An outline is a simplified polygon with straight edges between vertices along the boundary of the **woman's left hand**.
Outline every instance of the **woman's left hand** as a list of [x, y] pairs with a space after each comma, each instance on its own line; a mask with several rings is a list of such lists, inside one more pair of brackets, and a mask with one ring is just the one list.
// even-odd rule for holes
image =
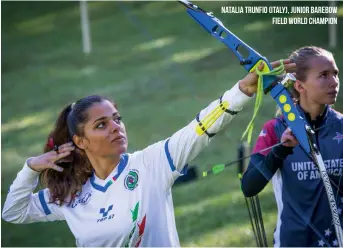
[[[251, 72], [247, 75], [243, 79], [239, 81], [239, 87], [242, 92], [249, 96], [252, 96], [257, 90], [258, 76], [256, 72], [256, 71], [252, 72]], [[292, 63], [290, 59], [286, 59], [283, 61], [286, 73], [294, 73], [296, 68], [296, 64]], [[271, 63], [272, 67], [275, 68], [279, 66], [280, 66], [280, 60]], [[261, 72], [264, 66], [264, 63], [261, 63], [258, 68]]]

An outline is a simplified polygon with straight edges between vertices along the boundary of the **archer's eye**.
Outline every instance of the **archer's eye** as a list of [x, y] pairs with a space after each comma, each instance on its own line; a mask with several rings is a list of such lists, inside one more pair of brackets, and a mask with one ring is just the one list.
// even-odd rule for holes
[[102, 129], [106, 127], [106, 123], [105, 122], [101, 122], [95, 127], [101, 129]]
[[118, 124], [120, 124], [120, 123], [122, 119], [122, 117], [120, 116], [116, 117], [115, 116], [113, 120]]
[[321, 78], [327, 78], [328, 74], [329, 73], [325, 72], [321, 74], [320, 77]]

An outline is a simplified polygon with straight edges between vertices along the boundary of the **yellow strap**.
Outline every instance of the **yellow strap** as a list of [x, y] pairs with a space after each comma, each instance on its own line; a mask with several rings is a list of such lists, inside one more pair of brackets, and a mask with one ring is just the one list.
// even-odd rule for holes
[[205, 116], [203, 120], [200, 120], [200, 121], [196, 127], [196, 132], [199, 136], [204, 134], [213, 124], [225, 111], [229, 107], [229, 103], [226, 101], [224, 101], [210, 112], [207, 116]]
[[[269, 69], [265, 61], [261, 60], [249, 71], [257, 70], [256, 71], [256, 72], [258, 76], [258, 81], [254, 111], [253, 116], [241, 138], [243, 140], [247, 135], [247, 143], [250, 144], [254, 126], [254, 122], [259, 110], [262, 103], [263, 95], [263, 76], [266, 75], [281, 75], [284, 71], [284, 65], [283, 60], [280, 60], [281, 65], [271, 71]], [[260, 62], [264, 63], [264, 66], [262, 71], [258, 71], [258, 67], [260, 64]]]

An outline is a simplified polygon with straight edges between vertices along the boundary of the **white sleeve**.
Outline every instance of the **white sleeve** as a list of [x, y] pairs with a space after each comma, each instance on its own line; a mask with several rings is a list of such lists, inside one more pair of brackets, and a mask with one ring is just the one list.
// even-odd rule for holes
[[[186, 126], [175, 133], [169, 138], [164, 141], [154, 144], [143, 150], [144, 164], [154, 166], [154, 170], [160, 170], [163, 175], [154, 173], [156, 177], [159, 176], [166, 180], [170, 186], [172, 185], [178, 176], [182, 175], [186, 165], [192, 160], [209, 144], [213, 137], [229, 123], [234, 117], [252, 97], [249, 97], [240, 91], [238, 83], [233, 86], [233, 88], [225, 92], [223, 96], [209, 104], [205, 109], [201, 110], [194, 120], [192, 121]], [[158, 168], [165, 164], [169, 165], [162, 168]]]
[[33, 193], [38, 184], [39, 173], [31, 169], [26, 162], [22, 170], [17, 175], [9, 190], [2, 212], [2, 217], [5, 221], [13, 223], [26, 223], [41, 222], [61, 220], [65, 219], [60, 207], [53, 203], [49, 203], [50, 195], [48, 189], [44, 189], [34, 194]]

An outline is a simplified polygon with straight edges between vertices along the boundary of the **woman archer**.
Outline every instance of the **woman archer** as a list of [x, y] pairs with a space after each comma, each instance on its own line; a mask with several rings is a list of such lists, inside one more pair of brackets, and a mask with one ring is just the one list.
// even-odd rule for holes
[[[301, 147], [284, 120], [285, 116], [281, 115], [265, 123], [255, 145], [249, 165], [242, 178], [242, 189], [247, 198], [260, 193], [271, 179], [278, 210], [277, 222], [274, 234], [274, 247], [296, 246], [300, 247], [327, 246], [337, 246], [338, 243], [332, 223], [332, 217], [327, 195], [319, 173], [311, 159]], [[315, 139], [333, 184], [339, 215], [342, 216], [343, 202], [343, 182], [341, 182], [343, 166], [343, 144], [342, 140], [343, 128], [343, 114], [336, 111], [331, 107], [336, 101], [339, 88], [339, 72], [332, 53], [319, 47], [310, 46], [300, 48], [291, 54], [290, 59], [296, 63], [296, 81], [293, 86], [293, 91], [297, 108], [302, 116], [311, 126], [315, 133]], [[280, 142], [283, 144], [270, 149], [266, 149]]]

